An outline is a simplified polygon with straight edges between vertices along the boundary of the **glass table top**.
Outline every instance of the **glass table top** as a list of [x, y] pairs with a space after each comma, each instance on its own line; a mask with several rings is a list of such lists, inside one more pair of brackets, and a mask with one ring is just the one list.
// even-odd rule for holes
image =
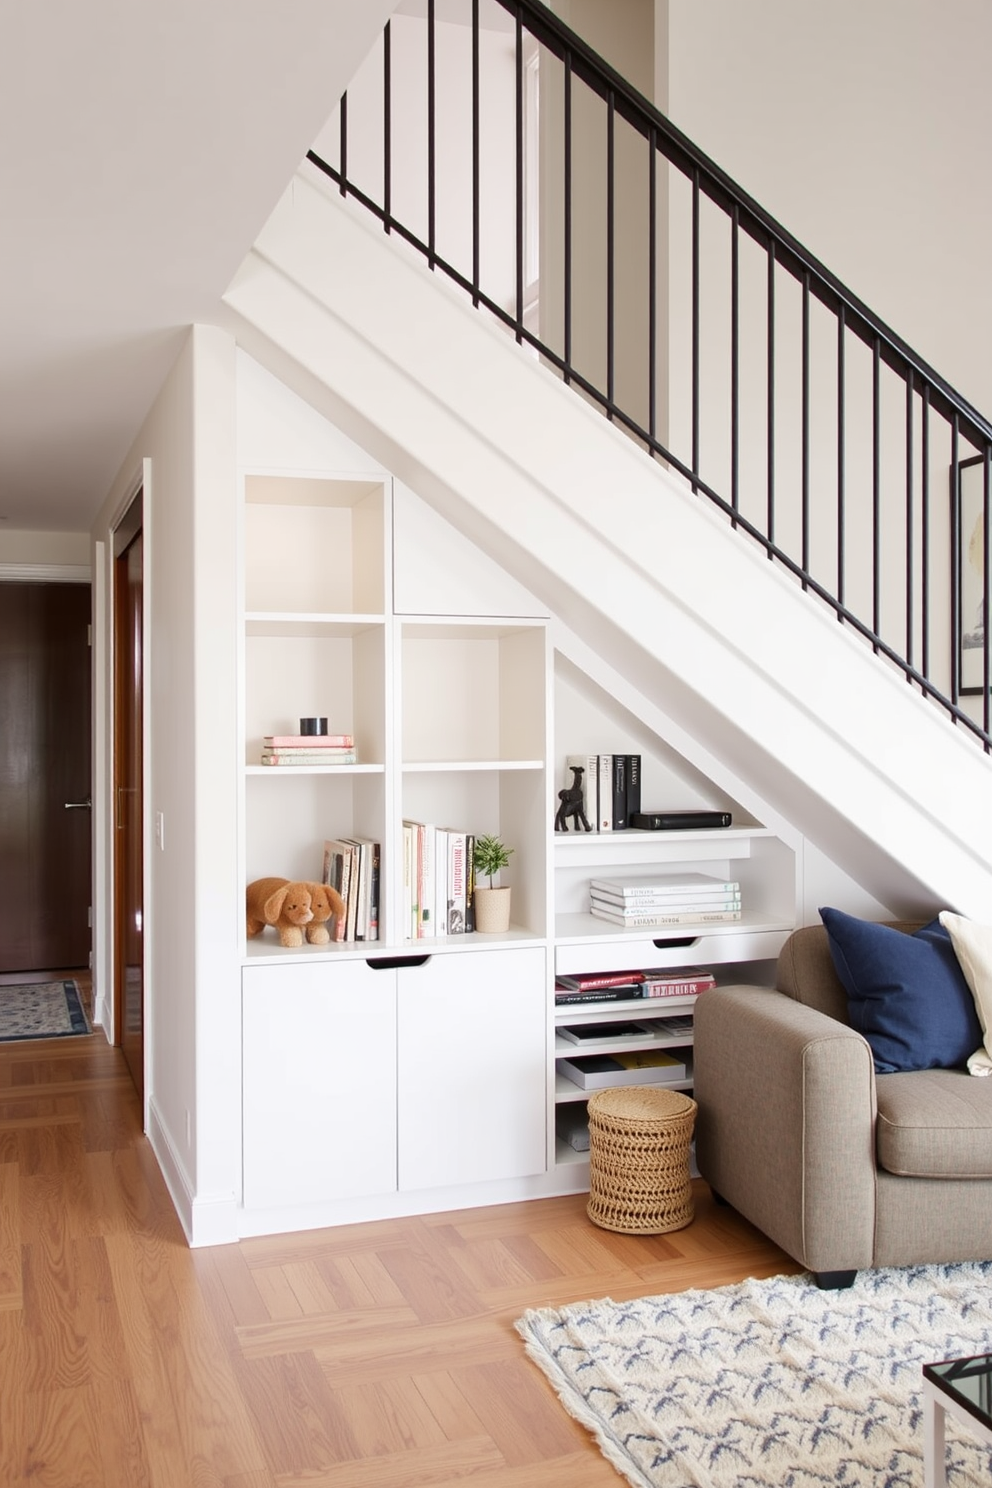
[[923, 1374], [943, 1392], [956, 1401], [968, 1412], [987, 1427], [992, 1427], [992, 1352], [971, 1357], [949, 1360], [923, 1365]]

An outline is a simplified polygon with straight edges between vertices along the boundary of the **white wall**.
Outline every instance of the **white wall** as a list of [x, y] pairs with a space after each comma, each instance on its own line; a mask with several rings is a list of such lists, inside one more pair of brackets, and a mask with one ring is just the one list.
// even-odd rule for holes
[[[93, 532], [104, 597], [111, 593], [113, 530], [144, 468], [146, 757], [145, 764], [146, 1126], [188, 1232], [202, 1241], [230, 1231], [230, 1214], [240, 1189], [240, 985], [238, 953], [241, 918], [236, 856], [236, 640], [234, 343], [224, 332], [197, 326], [190, 333], [97, 519]], [[95, 814], [109, 823], [112, 803], [110, 688], [99, 699], [97, 756], [105, 761], [95, 799]], [[97, 907], [104, 945], [110, 945], [112, 868], [107, 847], [98, 863]], [[103, 655], [112, 655], [110, 598], [101, 607]], [[164, 822], [164, 846], [157, 847], [153, 823], [160, 812]]]
[[[514, 224], [515, 180], [515, 40], [512, 20], [500, 7], [480, 6], [480, 178], [486, 185], [480, 208], [480, 283], [485, 293], [506, 310], [515, 310], [515, 247]], [[436, 79], [435, 166], [436, 193], [435, 242], [436, 252], [470, 281], [472, 276], [472, 58], [467, 6], [459, 21], [448, 20], [439, 6], [435, 30]], [[391, 209], [398, 221], [428, 243], [428, 131], [426, 6], [407, 5], [391, 19]], [[381, 206], [384, 198], [383, 45], [379, 37], [348, 87], [348, 175], [355, 185]], [[335, 168], [339, 163], [339, 115], [336, 110], [313, 146]]]

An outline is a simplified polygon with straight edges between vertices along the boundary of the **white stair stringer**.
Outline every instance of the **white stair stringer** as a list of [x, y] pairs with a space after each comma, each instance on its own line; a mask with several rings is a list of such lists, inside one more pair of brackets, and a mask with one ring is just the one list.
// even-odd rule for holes
[[992, 913], [992, 766], [985, 754], [751, 545], [439, 278], [395, 244], [359, 209], [300, 175], [288, 189], [224, 298], [237, 339], [508, 569], [645, 696], [658, 699], [668, 716], [893, 912], [908, 914], [945, 904], [979, 920]]

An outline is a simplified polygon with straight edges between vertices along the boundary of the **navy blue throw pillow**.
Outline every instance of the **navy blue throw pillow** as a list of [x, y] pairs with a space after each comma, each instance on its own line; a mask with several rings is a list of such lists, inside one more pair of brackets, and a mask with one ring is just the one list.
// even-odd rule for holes
[[884, 925], [859, 919], [833, 908], [820, 908], [820, 915], [827, 931], [833, 963], [846, 992], [851, 1026], [865, 1037], [872, 1049], [877, 1074], [931, 1068], [963, 1068], [984, 1039], [972, 996], [947, 933], [937, 919], [911, 935]]

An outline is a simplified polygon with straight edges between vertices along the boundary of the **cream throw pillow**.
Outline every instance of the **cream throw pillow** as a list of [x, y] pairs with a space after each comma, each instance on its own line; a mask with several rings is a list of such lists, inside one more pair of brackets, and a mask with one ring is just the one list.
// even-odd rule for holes
[[984, 1076], [992, 1075], [992, 926], [983, 925], [948, 911], [942, 911], [939, 916], [940, 923], [947, 931], [963, 974], [973, 995], [977, 1013], [984, 1035], [984, 1044], [968, 1059], [969, 1074]]

